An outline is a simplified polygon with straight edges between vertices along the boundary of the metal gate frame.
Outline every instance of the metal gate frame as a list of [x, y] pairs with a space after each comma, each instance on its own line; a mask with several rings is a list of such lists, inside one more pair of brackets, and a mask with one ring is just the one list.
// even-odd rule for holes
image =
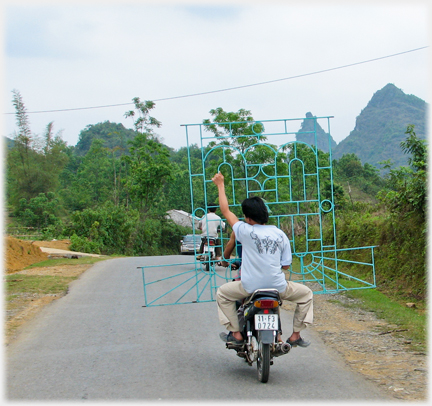
[[[315, 294], [325, 294], [357, 289], [376, 288], [374, 246], [350, 248], [337, 248], [335, 207], [333, 183], [330, 126], [331, 116], [292, 119], [220, 123], [225, 129], [225, 134], [215, 134], [206, 127], [216, 123], [185, 124], [188, 155], [192, 218], [199, 219], [207, 212], [211, 196], [217, 190], [211, 179], [217, 171], [225, 172], [227, 191], [230, 208], [241, 219], [241, 200], [256, 194], [264, 196], [270, 214], [269, 223], [277, 226], [285, 231], [291, 243], [293, 259], [297, 266], [288, 270], [288, 279], [310, 284]], [[230, 268], [218, 268], [215, 261], [209, 261], [209, 272], [205, 272], [202, 262], [196, 260], [197, 251], [193, 261], [172, 264], [173, 268], [165, 277], [155, 276], [154, 270], [168, 265], [141, 266], [144, 289], [145, 306], [156, 306], [214, 301], [215, 292], [220, 285], [233, 279], [235, 271]], [[194, 137], [199, 139], [202, 164], [200, 168], [193, 167], [190, 150]], [[318, 128], [322, 139], [322, 130], [317, 121], [324, 122], [327, 126], [328, 155], [318, 150]], [[150, 286], [156, 283], [168, 283], [175, 283], [163, 294], [152, 298]], [[362, 268], [368, 276], [366, 280], [348, 274], [344, 267]], [[312, 120], [312, 130], [294, 131], [289, 129], [301, 121]], [[233, 129], [240, 124], [247, 124], [252, 131], [252, 135], [235, 135]], [[297, 135], [313, 136], [313, 145], [296, 140]], [[230, 236], [221, 230], [219, 236], [221, 249]], [[332, 232], [324, 234], [324, 222], [331, 223]], [[365, 249], [370, 255], [370, 260], [356, 260], [360, 254], [363, 259]], [[270, 138], [283, 139], [277, 144], [271, 144], [265, 141]], [[179, 272], [175, 269], [190, 265], [190, 269]], [[262, 161], [257, 163], [256, 154], [261, 154]], [[248, 142], [242, 149], [241, 140]], [[236, 259], [225, 259], [231, 263]], [[328, 196], [324, 196], [326, 187]], [[194, 235], [198, 231], [193, 227]]]

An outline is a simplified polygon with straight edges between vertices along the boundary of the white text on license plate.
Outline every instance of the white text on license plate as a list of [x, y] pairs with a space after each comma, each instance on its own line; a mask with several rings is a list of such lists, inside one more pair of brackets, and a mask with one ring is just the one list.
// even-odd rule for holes
[[278, 330], [278, 315], [276, 314], [255, 314], [255, 329], [258, 330]]

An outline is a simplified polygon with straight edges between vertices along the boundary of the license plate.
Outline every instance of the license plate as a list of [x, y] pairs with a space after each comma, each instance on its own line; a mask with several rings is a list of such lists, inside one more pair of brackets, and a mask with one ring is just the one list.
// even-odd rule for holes
[[255, 314], [255, 329], [258, 330], [278, 330], [278, 315], [276, 314]]

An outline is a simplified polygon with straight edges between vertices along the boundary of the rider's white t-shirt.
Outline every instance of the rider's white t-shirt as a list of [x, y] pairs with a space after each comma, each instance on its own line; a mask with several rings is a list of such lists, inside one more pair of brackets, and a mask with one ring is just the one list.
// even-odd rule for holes
[[255, 289], [272, 288], [276, 289], [282, 293], [286, 288], [287, 284], [284, 273], [280, 267], [291, 264], [292, 258], [290, 243], [285, 233], [277, 227], [270, 225], [250, 225], [242, 221], [238, 221], [233, 227], [237, 239], [242, 245], [242, 258], [241, 281], [244, 288], [248, 293], [252, 293]]
[[205, 235], [212, 237], [218, 237], [218, 228], [220, 225], [223, 231], [225, 228], [225, 224], [218, 215], [213, 212], [210, 212], [203, 216], [199, 222], [199, 224], [198, 228], [202, 230], [202, 234]]

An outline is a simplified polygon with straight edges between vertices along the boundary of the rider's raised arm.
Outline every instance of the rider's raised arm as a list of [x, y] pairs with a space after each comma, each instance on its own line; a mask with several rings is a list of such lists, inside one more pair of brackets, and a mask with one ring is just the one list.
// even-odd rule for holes
[[219, 203], [220, 209], [222, 213], [231, 227], [239, 221], [236, 215], [230, 211], [228, 201], [226, 196], [224, 182], [224, 178], [220, 171], [219, 173], [215, 174], [212, 180], [218, 188], [219, 198]]

